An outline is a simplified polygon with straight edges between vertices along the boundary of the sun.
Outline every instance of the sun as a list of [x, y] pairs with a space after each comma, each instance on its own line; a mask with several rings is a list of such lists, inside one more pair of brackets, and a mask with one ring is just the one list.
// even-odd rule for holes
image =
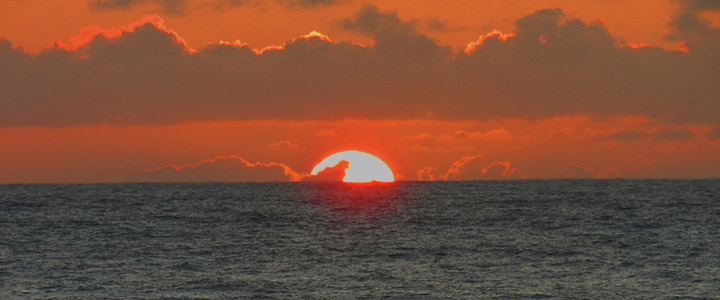
[[377, 157], [367, 153], [359, 151], [352, 150], [335, 153], [329, 156], [324, 159], [313, 168], [310, 175], [316, 175], [324, 169], [333, 167], [343, 160], [349, 163], [344, 175], [343, 182], [354, 182], [359, 183], [376, 181], [379, 182], [394, 182], [394, 176], [387, 164]]

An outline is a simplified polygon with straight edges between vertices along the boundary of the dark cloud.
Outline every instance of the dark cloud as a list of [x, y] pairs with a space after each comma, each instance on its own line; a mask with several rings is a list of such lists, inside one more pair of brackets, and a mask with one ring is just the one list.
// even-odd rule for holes
[[[100, 10], [128, 9], [129, 9], [135, 6], [142, 5], [150, 3], [155, 3], [161, 5], [165, 5], [172, 6], [171, 3], [174, 2], [178, 2], [178, 1], [156, 0], [94, 0], [88, 2], [89, 7], [93, 9]], [[179, 1], [187, 4], [187, 0], [183, 1]]]
[[690, 140], [694, 138], [694, 136], [688, 129], [682, 128], [661, 128], [653, 133], [653, 139], [658, 142], [673, 141]]
[[607, 134], [602, 134], [595, 137], [597, 140], [606, 141], [634, 142], [639, 140], [646, 136], [644, 133], [634, 130], [626, 130], [622, 131], [618, 131]]
[[263, 4], [263, 0], [209, 0], [201, 2], [196, 7], [200, 9], [206, 7], [212, 7], [221, 10], [233, 8], [253, 6], [257, 6]]
[[671, 40], [677, 40], [683, 42], [689, 50], [705, 57], [714, 68], [720, 69], [720, 62], [717, 58], [720, 51], [720, 27], [713, 27], [710, 21], [703, 18], [702, 13], [714, 11], [715, 12], [720, 11], [720, 1], [710, 0], [680, 0], [681, 6], [680, 12], [676, 16], [671, 23], [672, 33], [667, 37]]
[[321, 6], [331, 6], [339, 4], [342, 0], [275, 0], [280, 4], [289, 7], [294, 7], [311, 8]]
[[716, 126], [707, 137], [709, 139], [714, 139], [712, 140], [720, 139], [720, 126]]
[[195, 0], [93, 0], [87, 3], [92, 10], [102, 11], [109, 10], [125, 10], [141, 6], [153, 6], [159, 8], [163, 13], [170, 14], [186, 14]]
[[430, 18], [424, 21], [425, 29], [429, 31], [444, 32], [451, 30], [446, 21], [438, 19], [439, 18]]
[[[125, 10], [140, 7], [145, 7], [156, 8], [161, 12], [166, 14], [181, 15], [187, 14], [193, 11], [209, 7], [221, 10], [240, 7], [255, 6], [265, 3], [265, 0], [91, 0], [87, 3], [90, 9], [98, 11], [113, 10]], [[288, 7], [312, 8], [320, 6], [330, 6], [340, 4], [341, 0], [275, 0], [279, 4]]]
[[[418, 33], [416, 28], [417, 20], [404, 21], [399, 18], [396, 11], [380, 12], [376, 6], [366, 5], [352, 18], [343, 20], [341, 24], [343, 28], [361, 32], [373, 36], [375, 45], [372, 51], [378, 57], [386, 60], [382, 63], [394, 65], [411, 63], [423, 67], [428, 67], [448, 60], [452, 54], [449, 48], [441, 46], [435, 41], [425, 35]], [[421, 68], [416, 71], [423, 71]]]
[[720, 11], [720, 1], [714, 0], [677, 0], [680, 8], [670, 23], [672, 31], [672, 33], [666, 37], [670, 40], [679, 40], [696, 39], [700, 37], [720, 34], [718, 28], [713, 28], [711, 23], [707, 20], [703, 19], [701, 15], [703, 12], [714, 11]]
[[[515, 36], [503, 40], [500, 35], [491, 36], [480, 45], [469, 51], [469, 55], [458, 59], [461, 70], [466, 70], [463, 78], [475, 78], [478, 86], [494, 88], [474, 90], [476, 97], [485, 100], [474, 103], [493, 102], [495, 111], [502, 111], [508, 114], [512, 111], [524, 110], [526, 117], [542, 117], [582, 113], [598, 116], [618, 115], [621, 110], [630, 115], [642, 115], [674, 122], [686, 122], [690, 120], [707, 121], [718, 119], [720, 114], [708, 112], [705, 105], [717, 107], [719, 103], [711, 98], [719, 88], [710, 82], [709, 78], [718, 78], [719, 74], [710, 67], [717, 59], [717, 54], [711, 57], [691, 52], [687, 54], [655, 48], [632, 49], [621, 45], [609, 34], [601, 22], [585, 23], [576, 19], [568, 19], [560, 9], [545, 9], [518, 20]], [[470, 109], [465, 106], [467, 112], [475, 112], [482, 108]], [[467, 93], [452, 98], [470, 97]]]
[[443, 32], [467, 29], [463, 27], [454, 27], [448, 24], [448, 21], [434, 17], [423, 19], [413, 19], [408, 21], [404, 21], [399, 18], [397, 11], [388, 11], [382, 12], [377, 7], [370, 5], [364, 5], [356, 15], [352, 18], [348, 18], [341, 20], [340, 27], [347, 30], [352, 30], [362, 32], [369, 35], [373, 35], [381, 31], [390, 31], [403, 32], [407, 34], [416, 34], [420, 29], [428, 31]]
[[650, 48], [633, 49], [619, 45], [601, 23], [588, 23], [568, 18], [558, 9], [541, 10], [519, 20], [513, 36], [490, 35], [466, 52], [452, 51], [417, 31], [415, 21], [403, 21], [393, 12], [383, 12], [372, 6], [365, 6], [354, 17], [340, 22], [344, 28], [373, 36], [375, 46], [360, 46], [345, 42], [337, 43], [317, 34], [294, 39], [279, 47], [258, 51], [240, 44], [217, 44], [193, 50], [173, 32], [153, 21], [115, 35], [100, 34], [82, 45], [64, 46], [59, 44], [38, 54], [31, 54], [0, 40], [0, 126], [59, 126], [107, 124], [128, 125], [156, 125], [191, 121], [267, 119], [415, 119], [428, 117], [447, 120], [482, 120], [513, 117], [534, 119], [565, 115], [584, 115], [603, 118], [624, 115], [642, 115], [664, 122], [720, 122], [720, 85], [720, 55], [709, 48], [689, 45], [689, 53]]
[[340, 22], [343, 29], [358, 31], [369, 35], [373, 35], [383, 31], [402, 32], [409, 35], [416, 35], [415, 21], [406, 22], [400, 19], [396, 11], [381, 12], [377, 7], [370, 5], [365, 5], [355, 14], [353, 18], [344, 19]]
[[568, 127], [564, 127], [559, 129], [551, 130], [546, 133], [546, 136], [552, 138], [562, 138], [570, 136], [573, 134], [573, 129]]
[[689, 9], [697, 11], [705, 11], [720, 10], [720, 1], [714, 0], [680, 0], [680, 2], [686, 5]]
[[469, 135], [468, 132], [461, 130], [454, 132], [452, 136], [452, 137], [456, 139], [466, 139], [468, 136]]

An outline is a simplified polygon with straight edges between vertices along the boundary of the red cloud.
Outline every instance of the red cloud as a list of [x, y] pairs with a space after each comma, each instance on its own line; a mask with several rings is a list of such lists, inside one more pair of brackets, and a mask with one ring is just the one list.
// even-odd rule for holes
[[58, 40], [54, 40], [50, 46], [50, 48], [56, 47], [68, 51], [75, 51], [80, 48], [87, 45], [98, 36], [101, 35], [108, 39], [116, 39], [120, 37], [125, 33], [130, 33], [143, 26], [150, 25], [158, 30], [171, 36], [189, 52], [193, 53], [198, 51], [191, 48], [183, 38], [173, 30], [167, 28], [164, 19], [157, 15], [144, 15], [140, 21], [137, 21], [124, 26], [109, 28], [102, 28], [98, 26], [89, 26], [81, 29], [79, 35], [69, 38], [70, 42], [69, 44], [65, 44]]
[[[289, 42], [284, 43], [280, 45], [275, 45], [267, 46], [261, 49], [252, 49], [253, 52], [258, 55], [261, 55], [268, 51], [276, 51], [285, 50], [289, 43], [290, 44], [305, 42], [311, 42], [314, 40], [321, 41], [327, 43], [332, 43], [331, 39], [328, 36], [314, 30], [309, 33], [305, 35], [298, 37], [294, 38]], [[245, 44], [240, 44], [237, 40], [235, 45], [245, 46]]]
[[141, 182], [180, 182], [201, 181], [238, 182], [242, 181], [251, 182], [261, 181], [265, 182], [270, 181], [299, 181], [307, 175], [303, 173], [296, 172], [290, 167], [284, 164], [275, 162], [265, 163], [260, 162], [252, 163], [236, 155], [230, 155], [228, 156], [220, 156], [210, 159], [202, 160], [194, 164], [187, 164], [179, 166], [175, 165], [162, 166], [140, 171], [130, 173], [126, 177], [126, 181]]
[[274, 162], [265, 163], [261, 162], [252, 163], [237, 155], [229, 155], [227, 156], [218, 156], [211, 159], [202, 160], [194, 164], [174, 165], [162, 166], [140, 171], [132, 172], [126, 176], [126, 181], [135, 182], [280, 182], [284, 181], [297, 182], [301, 181], [314, 182], [341, 182], [345, 176], [345, 172], [349, 165], [348, 161], [340, 161], [337, 165], [324, 169], [316, 175], [296, 171], [286, 164]]
[[685, 128], [674, 128], [664, 127], [659, 129], [653, 133], [653, 139], [658, 142], [677, 141], [690, 140], [695, 138], [692, 132]]
[[475, 155], [473, 156], [463, 157], [452, 164], [445, 174], [440, 174], [437, 169], [430, 167], [423, 168], [417, 172], [419, 181], [432, 181], [436, 180], [451, 181], [478, 180], [495, 180], [518, 179], [523, 178], [518, 175], [518, 169], [512, 167], [512, 164], [508, 161], [502, 161], [492, 162], [488, 164], [484, 164], [479, 160], [483, 155]]
[[486, 165], [481, 164], [478, 159], [482, 157], [481, 155], [474, 155], [476, 156], [464, 157], [453, 163], [447, 172], [442, 178], [445, 180], [468, 180], [491, 179], [495, 180], [504, 179], [509, 179], [519, 171], [513, 168], [509, 161], [497, 162], [493, 162]]
[[321, 171], [316, 175], [309, 175], [301, 179], [306, 182], [339, 182], [344, 180], [346, 170], [349, 166], [349, 162], [345, 161], [340, 161], [335, 166], [326, 168]]
[[424, 167], [417, 172], [418, 178], [417, 176], [418, 181], [435, 181], [441, 179], [439, 175], [438, 176], [439, 172], [436, 168], [428, 167]]
[[594, 139], [601, 141], [609, 141], [630, 142], [634, 142], [639, 140], [645, 137], [646, 133], [636, 130], [613, 130], [613, 131], [602, 133], [598, 133], [594, 135]]
[[301, 147], [299, 145], [291, 141], [285, 140], [281, 141], [279, 141], [268, 145], [268, 150], [278, 151], [292, 151], [297, 150]]

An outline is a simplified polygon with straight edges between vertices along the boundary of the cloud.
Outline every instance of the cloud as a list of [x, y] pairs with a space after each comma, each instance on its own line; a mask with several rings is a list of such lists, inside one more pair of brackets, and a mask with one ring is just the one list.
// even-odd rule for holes
[[417, 171], [417, 180], [420, 181], [433, 181], [440, 180], [441, 178], [441, 174], [439, 174], [439, 170], [435, 168], [429, 167], [425, 167]]
[[383, 31], [391, 31], [404, 32], [407, 34], [416, 34], [416, 31], [414, 21], [406, 22], [399, 18], [397, 11], [382, 12], [376, 7], [372, 5], [365, 5], [351, 18], [343, 19], [341, 22], [341, 27], [348, 30], [358, 31], [369, 35], [373, 35]]
[[[498, 128], [486, 131], [472, 131], [458, 130], [449, 135], [441, 135], [437, 136], [436, 141], [441, 143], [450, 144], [460, 142], [467, 142], [486, 141], [500, 139], [506, 139], [513, 136], [506, 130], [502, 128]], [[413, 137], [414, 140], [428, 140], [431, 136], [425, 133], [426, 134], [420, 134]]]
[[296, 171], [286, 164], [274, 162], [267, 163], [259, 162], [252, 163], [237, 155], [219, 156], [210, 159], [205, 159], [193, 164], [160, 166], [149, 169], [129, 173], [125, 178], [125, 182], [301, 182], [341, 182], [345, 176], [345, 172], [349, 165], [348, 161], [340, 161], [335, 166], [326, 168], [315, 175]]
[[[266, 3], [264, 0], [90, 0], [87, 5], [91, 10], [98, 11], [121, 10], [127, 10], [140, 7], [147, 8], [153, 8], [165, 14], [176, 15], [185, 15], [195, 11], [207, 8], [213, 8], [219, 10], [224, 10], [234, 8], [256, 6]], [[290, 8], [312, 8], [322, 6], [331, 6], [339, 4], [344, 1], [338, 0], [275, 0], [277, 4]]]
[[635, 130], [622, 130], [620, 131], [615, 131], [610, 133], [597, 135], [595, 138], [596, 140], [605, 141], [633, 142], [637, 141], [643, 138], [645, 134], [639, 131]]
[[488, 44], [496, 42], [506, 42], [510, 38], [516, 35], [513, 33], [505, 33], [494, 28], [491, 32], [484, 34], [480, 35], [476, 40], [471, 42], [466, 45], [465, 51], [466, 55], [476, 51], [477, 48], [483, 46], [486, 40], [491, 39], [491, 40]]
[[429, 31], [444, 32], [445, 32], [449, 31], [450, 27], [448, 26], [447, 21], [436, 18], [430, 18], [424, 21], [425, 29]]
[[670, 23], [671, 33], [666, 36], [666, 39], [680, 42], [680, 45], [689, 51], [695, 53], [699, 56], [704, 56], [708, 59], [715, 61], [714, 66], [718, 68], [717, 59], [718, 53], [720, 53], [720, 28], [714, 27], [710, 21], [703, 18], [702, 14], [706, 12], [715, 12], [720, 11], [720, 2], [712, 0], [676, 0], [680, 8]]
[[347, 30], [357, 31], [372, 36], [376, 46], [372, 49], [379, 59], [385, 58], [387, 63], [395, 65], [399, 63], [412, 63], [419, 61], [423, 64], [432, 64], [447, 60], [451, 55], [451, 49], [439, 45], [437, 41], [433, 40], [425, 35], [418, 33], [417, 28], [417, 20], [404, 21], [399, 18], [396, 11], [381, 12], [377, 7], [370, 5], [365, 5], [353, 17], [341, 21], [341, 27]]
[[573, 165], [568, 167], [566, 173], [566, 177], [573, 178], [584, 179], [593, 178], [597, 178], [592, 169], [593, 168], [588, 168], [577, 165]]
[[282, 140], [284, 141], [279, 141], [271, 144], [267, 146], [269, 150], [278, 151], [292, 151], [297, 150], [301, 147], [300, 146], [294, 142], [286, 140]]
[[501, 162], [494, 162], [487, 164], [483, 164], [479, 159], [481, 155], [474, 155], [476, 156], [464, 157], [453, 163], [449, 169], [442, 178], [445, 180], [453, 181], [466, 180], [494, 180], [511, 179], [519, 170], [512, 168], [511, 163], [507, 161]]
[[341, 0], [275, 0], [280, 4], [291, 8], [298, 7], [307, 8], [311, 8], [321, 6], [329, 6], [336, 5], [342, 2]]
[[[192, 50], [177, 33], [167, 29], [157, 15], [127, 26], [108, 30], [95, 27], [84, 31], [67, 45], [57, 42], [41, 53], [31, 54], [3, 39], [0, 45], [0, 126], [68, 126], [105, 124], [122, 125], [163, 125], [194, 121], [253, 120], [425, 119], [429, 115], [438, 120], [486, 120], [502, 118], [538, 119], [574, 115], [602, 118], [633, 115], [644, 116], [665, 124], [716, 123], [720, 122], [720, 103], [716, 98], [720, 79], [718, 53], [708, 43], [688, 43], [689, 53], [668, 51], [653, 47], [635, 49], [621, 45], [600, 22], [587, 23], [566, 17], [560, 9], [539, 10], [517, 21], [513, 34], [487, 34], [473, 42], [468, 51], [454, 51], [417, 31], [418, 21], [401, 19], [395, 11], [382, 11], [373, 6], [365, 6], [352, 17], [339, 22], [343, 28], [368, 34], [375, 41], [372, 47], [334, 41], [318, 32], [292, 39], [281, 45], [254, 50], [241, 42], [223, 42]], [[140, 5], [133, 1], [118, 1], [119, 4]]]
[[346, 174], [345, 173], [349, 166], [349, 161], [339, 161], [336, 165], [331, 167], [327, 167], [319, 172], [315, 175], [308, 175], [302, 178], [301, 181], [306, 182], [338, 182], [343, 181]]
[[707, 136], [708, 139], [712, 139], [715, 140], [720, 139], [720, 126], [716, 126]]
[[157, 8], [162, 12], [166, 14], [180, 15], [185, 14], [189, 11], [196, 1], [192, 0], [93, 0], [88, 2], [88, 5], [91, 10], [99, 11], [116, 10], [126, 10], [143, 6], [149, 6]]
[[646, 154], [642, 154], [631, 158], [625, 162], [616, 170], [612, 170], [608, 173], [614, 178], [650, 178], [647, 174], [651, 174], [651, 172], [647, 171], [658, 163], [651, 157]]
[[[55, 52], [57, 54], [63, 51], [67, 52], [63, 56], [68, 55], [72, 58], [90, 58], [91, 55], [99, 55], [99, 52], [113, 50], [106, 47], [101, 43], [109, 43], [117, 45], [131, 45], [135, 44], [143, 46], [153, 45], [161, 47], [171, 45], [171, 48], [183, 50], [189, 53], [196, 53], [178, 33], [166, 27], [163, 19], [156, 15], [145, 15], [139, 21], [131, 23], [125, 26], [110, 28], [101, 28], [97, 26], [89, 26], [81, 29], [78, 35], [70, 38], [70, 44], [65, 44], [56, 39], [52, 43], [51, 47], [45, 49], [44, 54]], [[129, 49], [121, 49], [116, 52], [110, 54], [119, 54], [122, 56], [128, 56], [141, 54], [136, 48], [134, 52]], [[151, 50], [150, 52], [161, 52], [160, 54], [164, 55], [175, 50], [169, 49], [162, 49], [155, 51]]]
[[217, 9], [225, 9], [233, 7], [237, 7], [257, 4], [258, 0], [206, 0], [202, 1], [198, 0], [93, 0], [88, 2], [89, 9], [97, 11], [118, 10], [124, 10], [133, 9], [139, 7], [147, 7], [156, 9], [164, 14], [175, 15], [184, 15], [196, 10], [206, 7], [213, 7]]
[[550, 130], [546, 133], [546, 137], [555, 138], [560, 138], [567, 137], [573, 134], [573, 129], [568, 127], [562, 127], [564, 128]]
[[661, 128], [653, 133], [653, 140], [658, 142], [675, 141], [690, 140], [695, 137], [688, 129], [682, 128]]
[[456, 131], [452, 136], [453, 138], [458, 139], [467, 139], [469, 134], [469, 133], [463, 130], [458, 130], [460, 131]]
[[327, 129], [324, 129], [317, 132], [316, 131], [316, 136], [323, 137], [333, 137], [337, 136], [337, 133], [335, 131]]
[[437, 180], [450, 181], [489, 180], [521, 179], [518, 169], [512, 167], [512, 164], [508, 161], [502, 161], [487, 163], [483, 163], [481, 159], [483, 155], [475, 155], [462, 158], [454, 162], [444, 174], [439, 173], [438, 169], [430, 167], [425, 167], [417, 171], [418, 181], [433, 181]]
[[131, 173], [126, 176], [126, 181], [131, 182], [273, 182], [298, 181], [305, 177], [305, 174], [296, 172], [286, 165], [279, 163], [262, 163], [260, 162], [252, 163], [236, 155], [220, 156], [210, 159], [200, 161], [194, 164], [188, 164], [180, 166], [174, 165], [164, 166]]
[[709, 21], [702, 19], [701, 13], [711, 11], [720, 11], [720, 2], [715, 0], [677, 0], [679, 5], [679, 9], [670, 24], [672, 33], [666, 37], [671, 40], [680, 40], [693, 39], [699, 36], [718, 35], [718, 29], [713, 27]]

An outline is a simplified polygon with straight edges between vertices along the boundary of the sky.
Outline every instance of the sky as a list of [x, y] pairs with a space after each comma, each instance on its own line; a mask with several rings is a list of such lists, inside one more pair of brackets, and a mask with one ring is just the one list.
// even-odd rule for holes
[[326, 156], [345, 150], [363, 150], [385, 160], [398, 180], [512, 180], [568, 178], [719, 178], [720, 170], [720, 1], [704, 0], [460, 1], [248, 0], [9, 0], [0, 2], [0, 183], [88, 183], [154, 181], [299, 181], [310, 179], [309, 171]]

